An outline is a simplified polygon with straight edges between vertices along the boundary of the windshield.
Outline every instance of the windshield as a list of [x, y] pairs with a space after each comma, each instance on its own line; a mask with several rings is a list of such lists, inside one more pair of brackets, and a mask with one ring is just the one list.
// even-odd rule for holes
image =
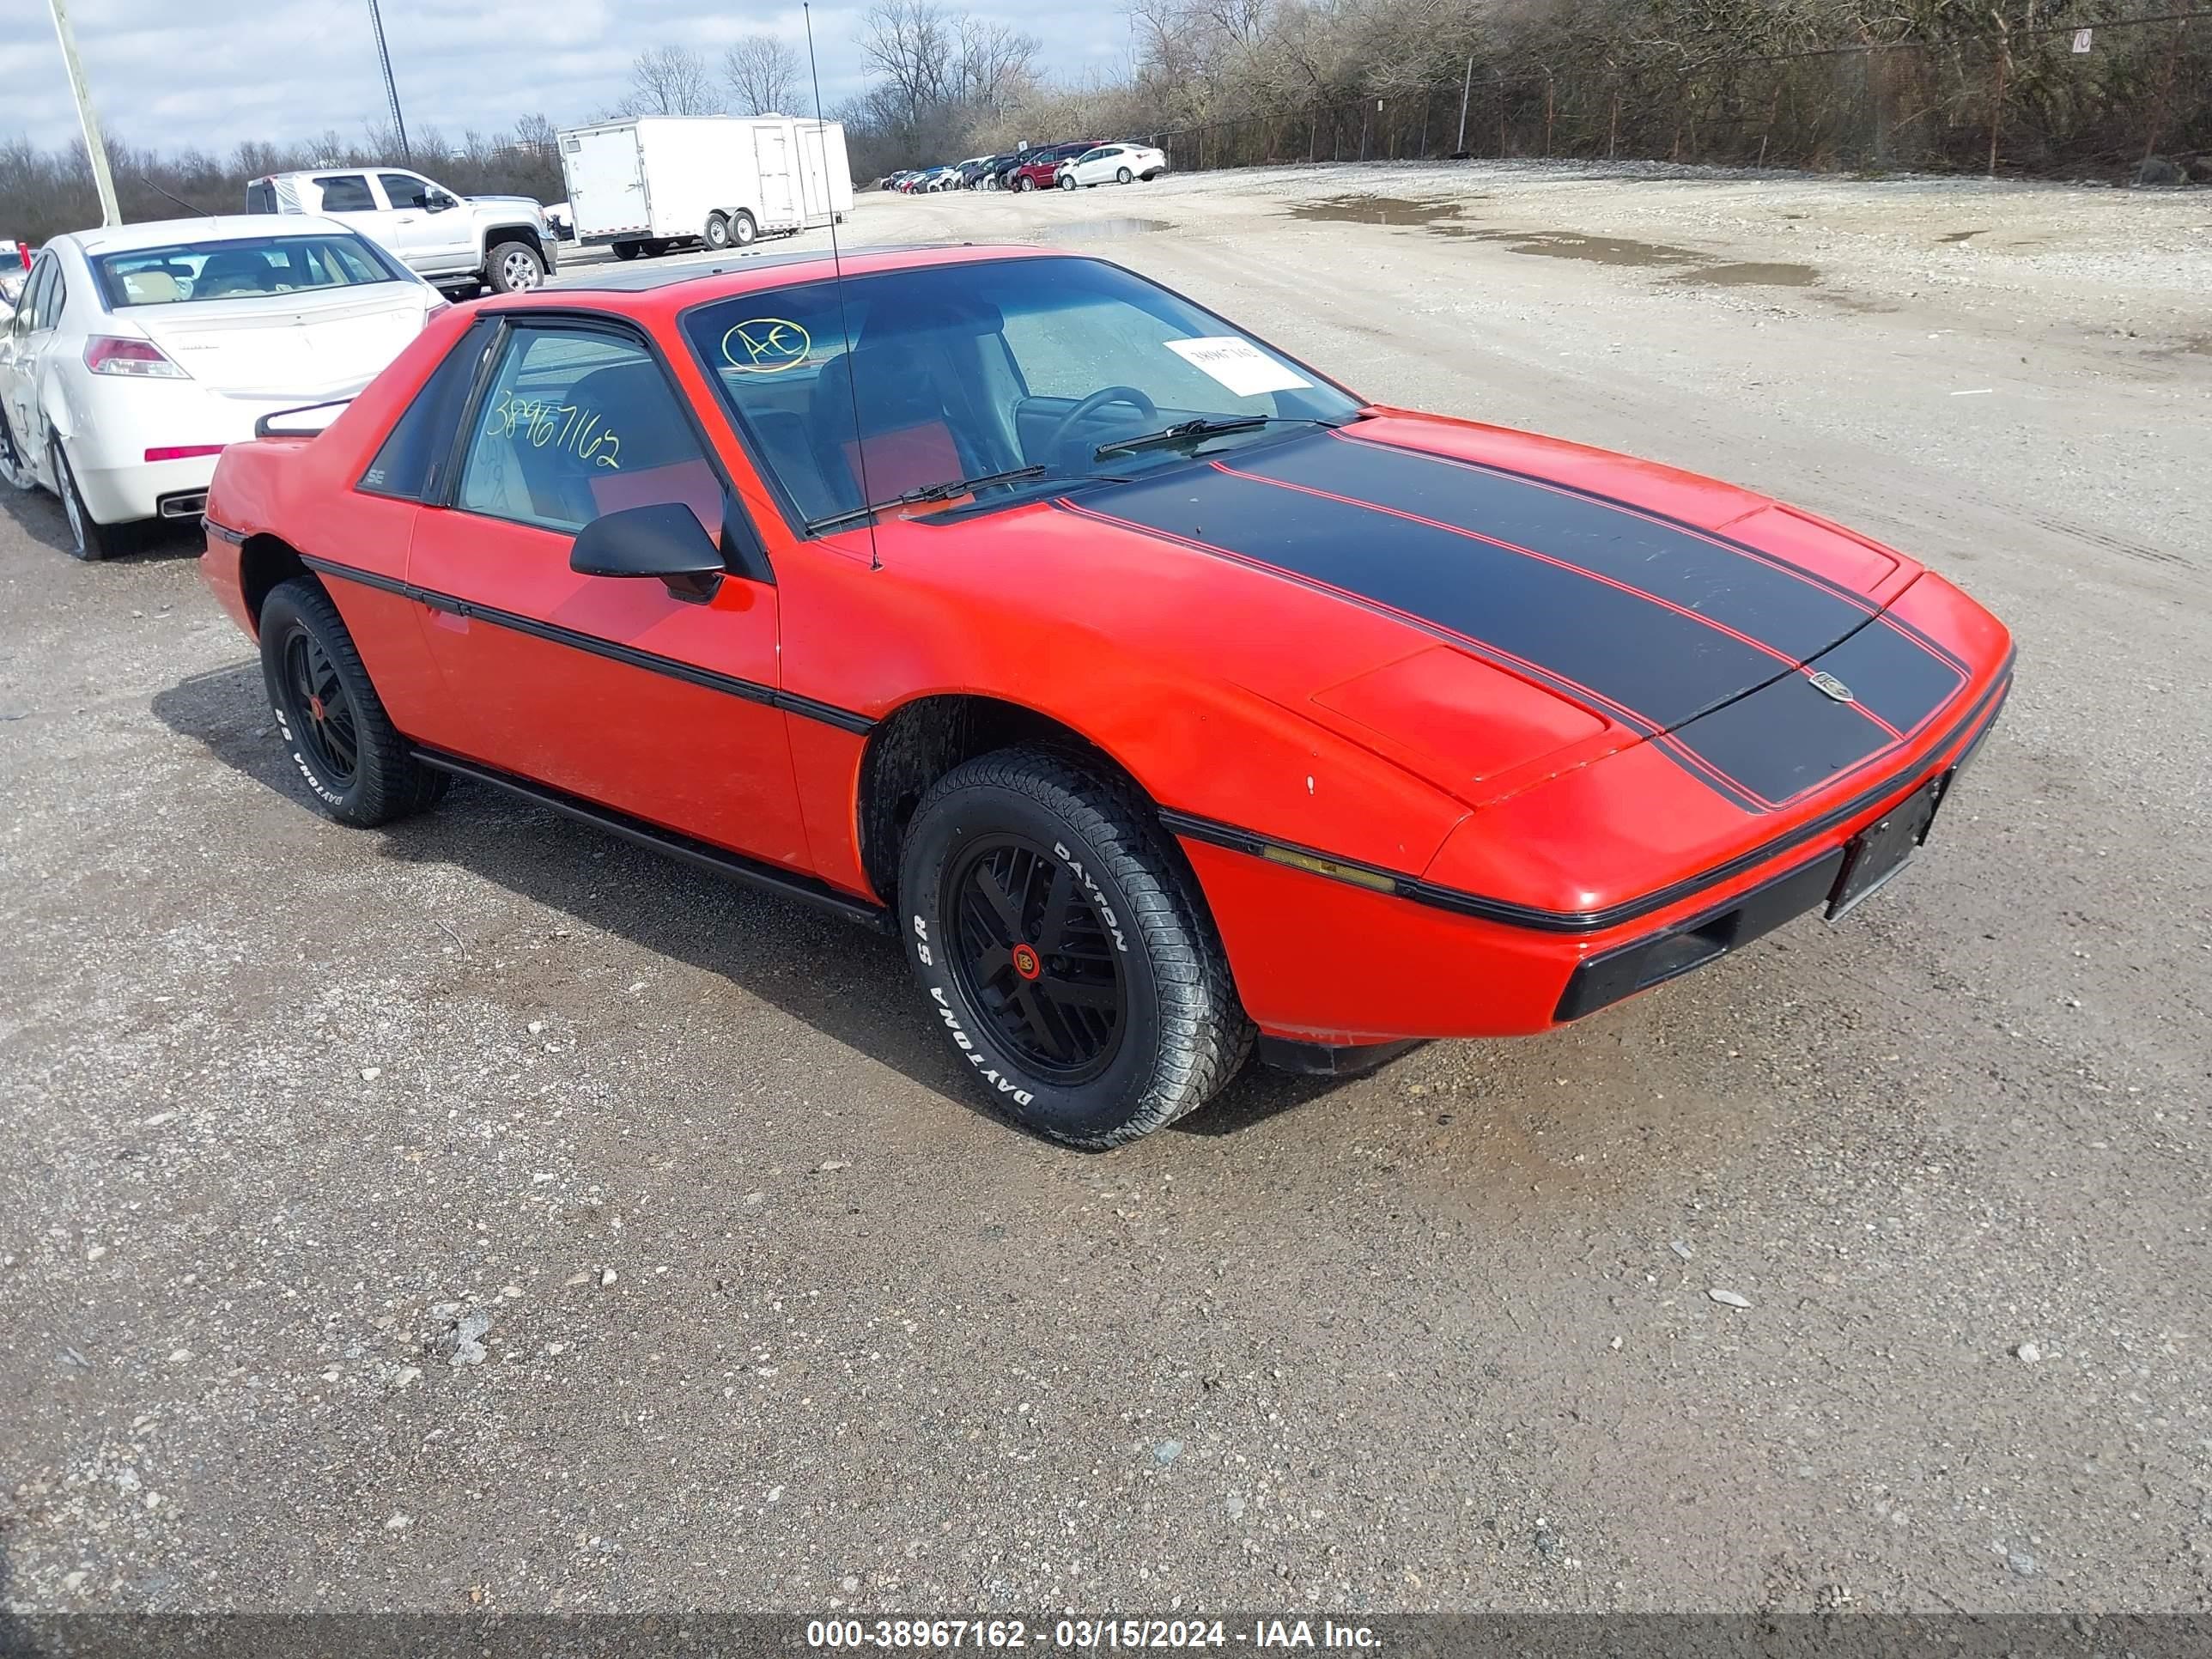
[[[1151, 471], [1318, 422], [1340, 423], [1358, 414], [1357, 401], [1214, 316], [1128, 272], [1092, 259], [1054, 258], [954, 264], [848, 278], [842, 295], [830, 280], [759, 292], [695, 308], [684, 321], [692, 344], [798, 522], [811, 525], [946, 482], [1023, 471], [1002, 489], [1033, 492]], [[1226, 429], [1164, 434], [1194, 422], [1234, 423]]]
[[365, 239], [349, 234], [331, 232], [182, 243], [96, 256], [92, 260], [108, 308], [276, 295], [410, 279]]

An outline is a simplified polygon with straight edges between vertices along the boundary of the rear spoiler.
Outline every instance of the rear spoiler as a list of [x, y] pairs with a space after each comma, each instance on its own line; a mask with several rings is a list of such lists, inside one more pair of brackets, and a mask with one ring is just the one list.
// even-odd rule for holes
[[288, 417], [329, 409], [342, 409], [352, 401], [352, 398], [343, 398], [268, 412], [257, 418], [252, 433], [256, 439], [290, 436], [313, 437], [327, 428], [333, 416], [293, 429], [279, 429], [276, 424]]

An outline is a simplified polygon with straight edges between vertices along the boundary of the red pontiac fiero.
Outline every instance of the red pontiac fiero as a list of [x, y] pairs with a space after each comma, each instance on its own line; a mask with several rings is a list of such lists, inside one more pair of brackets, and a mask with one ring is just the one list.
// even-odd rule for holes
[[1103, 1148], [1157, 1128], [1207, 1100], [1250, 1054], [1310, 1073], [1351, 1072], [1416, 1040], [1540, 1032], [1705, 963], [1813, 908], [1835, 916], [1886, 884], [1917, 848], [2008, 690], [2007, 630], [1945, 580], [1847, 531], [1734, 487], [1517, 431], [1374, 406], [1216, 315], [1112, 264], [1024, 248], [870, 249], [833, 266], [816, 254], [635, 270], [448, 313], [319, 435], [264, 435], [222, 456], [208, 499], [205, 576], [259, 648], [280, 731], [307, 785], [337, 819], [368, 827], [428, 806], [455, 775], [504, 787], [662, 850], [892, 932], [909, 956], [929, 1018], [1009, 1116], [1068, 1145]]

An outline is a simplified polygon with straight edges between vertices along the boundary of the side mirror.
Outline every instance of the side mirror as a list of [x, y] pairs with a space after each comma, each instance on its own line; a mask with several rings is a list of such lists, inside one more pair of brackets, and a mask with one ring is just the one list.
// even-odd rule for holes
[[574, 541], [570, 568], [581, 574], [606, 577], [652, 577], [662, 580], [674, 597], [691, 602], [704, 602], [716, 592], [726, 570], [721, 552], [690, 507], [677, 503], [656, 503], [608, 513], [586, 525]]
[[440, 213], [449, 210], [458, 205], [457, 199], [443, 191], [432, 191], [427, 195], [425, 202], [426, 210], [432, 213]]

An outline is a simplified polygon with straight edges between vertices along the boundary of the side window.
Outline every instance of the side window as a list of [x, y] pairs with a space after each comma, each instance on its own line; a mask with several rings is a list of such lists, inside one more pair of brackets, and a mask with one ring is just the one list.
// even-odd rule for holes
[[425, 209], [428, 205], [429, 187], [425, 181], [413, 175], [392, 173], [380, 173], [377, 177], [392, 209]]
[[457, 423], [478, 367], [497, 330], [488, 319], [471, 329], [449, 351], [393, 428], [357, 486], [365, 492], [418, 501], [433, 501], [441, 495]]
[[365, 178], [353, 173], [319, 177], [315, 181], [321, 192], [321, 210], [329, 213], [352, 211], [375, 211], [376, 204]]
[[274, 214], [277, 210], [273, 183], [266, 179], [250, 183], [247, 189], [246, 210], [249, 214]]
[[606, 332], [561, 327], [521, 327], [512, 330], [475, 421], [455, 504], [465, 510], [572, 533], [604, 514], [644, 505], [672, 502], [689, 506], [710, 535], [719, 536], [724, 515], [724, 487], [665, 375], [642, 346]]
[[27, 318], [25, 332], [50, 329], [58, 325], [64, 296], [58, 258], [51, 252], [40, 257], [27, 289], [23, 308]]

